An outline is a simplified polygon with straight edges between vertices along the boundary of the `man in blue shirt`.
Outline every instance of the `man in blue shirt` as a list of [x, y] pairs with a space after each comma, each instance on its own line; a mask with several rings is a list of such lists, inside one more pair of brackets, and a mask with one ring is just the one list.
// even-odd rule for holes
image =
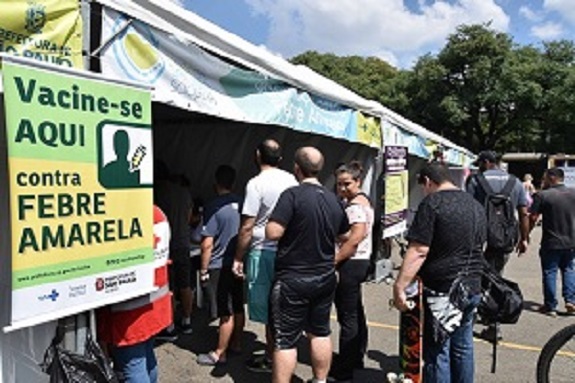
[[202, 230], [201, 255], [201, 281], [205, 286], [212, 317], [218, 317], [220, 321], [218, 346], [214, 351], [199, 355], [197, 360], [199, 364], [212, 366], [225, 363], [228, 349], [239, 351], [241, 347], [240, 341], [245, 321], [245, 317], [243, 305], [243, 281], [235, 277], [232, 271], [232, 267], [237, 241], [237, 235], [240, 223], [240, 198], [231, 192], [235, 181], [236, 173], [232, 167], [225, 165], [217, 167], [215, 175], [215, 185], [217, 197], [205, 207], [204, 226]]

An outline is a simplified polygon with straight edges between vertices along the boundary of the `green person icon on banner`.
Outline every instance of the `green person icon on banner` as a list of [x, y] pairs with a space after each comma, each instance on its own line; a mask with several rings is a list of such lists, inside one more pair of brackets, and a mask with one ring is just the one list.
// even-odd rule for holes
[[99, 178], [100, 184], [106, 188], [131, 188], [151, 185], [152, 181], [151, 131], [148, 127], [126, 126], [122, 126], [110, 124], [103, 124], [99, 130], [99, 140], [100, 144], [99, 151], [100, 158], [99, 165]]

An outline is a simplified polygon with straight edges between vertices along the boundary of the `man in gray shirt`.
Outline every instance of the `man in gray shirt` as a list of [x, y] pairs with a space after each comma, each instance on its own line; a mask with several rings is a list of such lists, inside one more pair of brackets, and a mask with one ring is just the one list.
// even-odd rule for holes
[[551, 168], [546, 171], [545, 183], [550, 187], [534, 195], [534, 200], [530, 210], [531, 229], [535, 226], [538, 218], [542, 214], [542, 227], [543, 233], [541, 241], [540, 254], [543, 282], [544, 304], [539, 311], [552, 316], [556, 316], [556, 307], [558, 303], [556, 297], [556, 284], [557, 270], [561, 271], [563, 284], [562, 294], [565, 301], [565, 309], [568, 314], [575, 314], [575, 189], [566, 187], [564, 183], [564, 171], [560, 168]]

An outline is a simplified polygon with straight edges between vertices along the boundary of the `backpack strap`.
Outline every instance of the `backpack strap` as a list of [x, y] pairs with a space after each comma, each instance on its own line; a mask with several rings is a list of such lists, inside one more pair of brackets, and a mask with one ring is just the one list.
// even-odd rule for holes
[[483, 173], [479, 173], [475, 175], [475, 177], [480, 187], [482, 188], [486, 195], [492, 195], [494, 194], [493, 190], [489, 184]]
[[503, 189], [501, 190], [501, 194], [505, 195], [506, 196], [510, 196], [511, 193], [515, 184], [515, 178], [514, 176], [510, 174], [508, 179]]
[[482, 173], [477, 173], [476, 178], [478, 183], [486, 194], [488, 195], [501, 194], [509, 197], [515, 185], [516, 178], [513, 175], [509, 174], [508, 179], [502, 190], [498, 193], [494, 193], [486, 178]]

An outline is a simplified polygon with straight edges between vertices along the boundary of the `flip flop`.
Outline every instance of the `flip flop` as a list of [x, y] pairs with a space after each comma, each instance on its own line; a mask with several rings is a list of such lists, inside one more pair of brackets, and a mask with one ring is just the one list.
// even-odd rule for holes
[[211, 366], [222, 365], [226, 363], [226, 360], [218, 359], [214, 353], [215, 352], [208, 352], [210, 353], [202, 354], [198, 355], [197, 359], [197, 363], [200, 365]]

